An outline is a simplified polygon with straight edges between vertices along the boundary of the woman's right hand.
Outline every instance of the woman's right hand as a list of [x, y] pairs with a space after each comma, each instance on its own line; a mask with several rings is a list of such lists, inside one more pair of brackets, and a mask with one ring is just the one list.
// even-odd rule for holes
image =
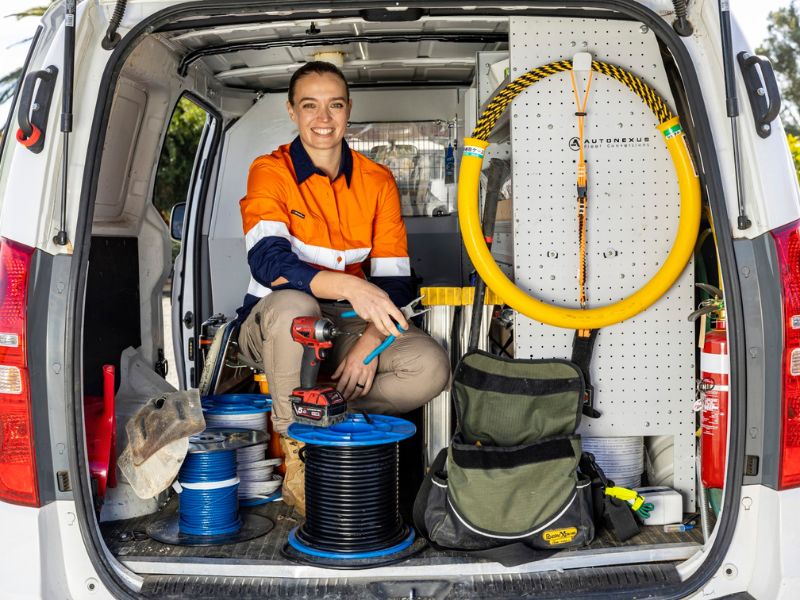
[[344, 291], [346, 297], [359, 317], [374, 324], [378, 331], [385, 336], [391, 335], [398, 336], [403, 332], [398, 329], [396, 323], [404, 330], [408, 330], [409, 325], [401, 311], [391, 300], [387, 293], [375, 285], [363, 279], [356, 277], [352, 277], [352, 281], [348, 281]]
[[311, 291], [317, 298], [345, 299], [352, 305], [353, 309], [359, 317], [374, 324], [378, 331], [385, 336], [391, 335], [398, 336], [403, 332], [398, 329], [396, 323], [405, 331], [410, 326], [401, 311], [393, 303], [386, 292], [364, 279], [348, 274], [329, 271], [320, 271], [310, 282]]

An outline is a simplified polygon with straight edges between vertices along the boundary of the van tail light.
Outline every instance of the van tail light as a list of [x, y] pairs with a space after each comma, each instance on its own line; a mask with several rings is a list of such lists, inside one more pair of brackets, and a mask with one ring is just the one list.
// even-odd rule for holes
[[782, 415], [780, 461], [778, 487], [782, 489], [800, 486], [800, 220], [772, 231], [776, 244], [782, 290], [784, 329], [784, 344], [782, 362]]
[[33, 249], [9, 240], [0, 238], [0, 500], [30, 506], [39, 506], [36, 464], [34, 452], [34, 438], [26, 342], [28, 279]]

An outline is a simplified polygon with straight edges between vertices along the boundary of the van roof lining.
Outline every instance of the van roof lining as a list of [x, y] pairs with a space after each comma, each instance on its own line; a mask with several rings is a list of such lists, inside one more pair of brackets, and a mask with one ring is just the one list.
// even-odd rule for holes
[[468, 16], [426, 17], [410, 22], [371, 22], [359, 17], [288, 20], [280, 22], [217, 26], [171, 34], [159, 34], [177, 52], [185, 51], [179, 65], [178, 73], [183, 77], [192, 65], [200, 62], [222, 85], [237, 89], [259, 91], [285, 89], [294, 71], [321, 52], [342, 53], [344, 60], [342, 70], [353, 87], [421, 84], [468, 86], [474, 77], [476, 52], [507, 49], [509, 16], [486, 17], [473, 14]]

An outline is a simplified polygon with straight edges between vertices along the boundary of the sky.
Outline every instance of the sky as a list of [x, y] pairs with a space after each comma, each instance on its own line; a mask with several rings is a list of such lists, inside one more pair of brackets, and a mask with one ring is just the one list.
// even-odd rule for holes
[[[24, 41], [32, 36], [38, 23], [38, 18], [27, 18], [19, 20], [4, 16], [10, 13], [19, 12], [31, 7], [46, 4], [47, 0], [1, 0], [0, 5], [0, 76], [14, 70], [23, 64], [29, 42]], [[757, 46], [765, 39], [767, 32], [767, 15], [771, 11], [789, 4], [789, 0], [730, 0], [731, 10], [743, 29], [751, 47]], [[7, 103], [0, 106], [0, 124], [4, 123], [9, 108]]]

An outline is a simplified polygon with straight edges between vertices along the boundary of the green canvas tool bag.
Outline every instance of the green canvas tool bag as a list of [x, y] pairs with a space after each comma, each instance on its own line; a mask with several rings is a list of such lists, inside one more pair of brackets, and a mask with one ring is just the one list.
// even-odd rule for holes
[[[581, 451], [580, 437], [575, 433], [580, 420], [585, 386], [581, 369], [573, 363], [562, 360], [510, 360], [477, 351], [466, 354], [456, 369], [452, 391], [457, 420], [457, 428], [450, 445], [437, 456], [415, 500], [414, 519], [416, 528], [436, 547], [464, 551], [485, 551], [502, 547], [513, 548], [504, 557], [495, 552], [483, 552], [505, 563], [522, 562], [547, 555], [549, 551], [589, 544], [594, 536], [590, 480], [577, 472]], [[539, 549], [537, 555], [524, 549]]]

